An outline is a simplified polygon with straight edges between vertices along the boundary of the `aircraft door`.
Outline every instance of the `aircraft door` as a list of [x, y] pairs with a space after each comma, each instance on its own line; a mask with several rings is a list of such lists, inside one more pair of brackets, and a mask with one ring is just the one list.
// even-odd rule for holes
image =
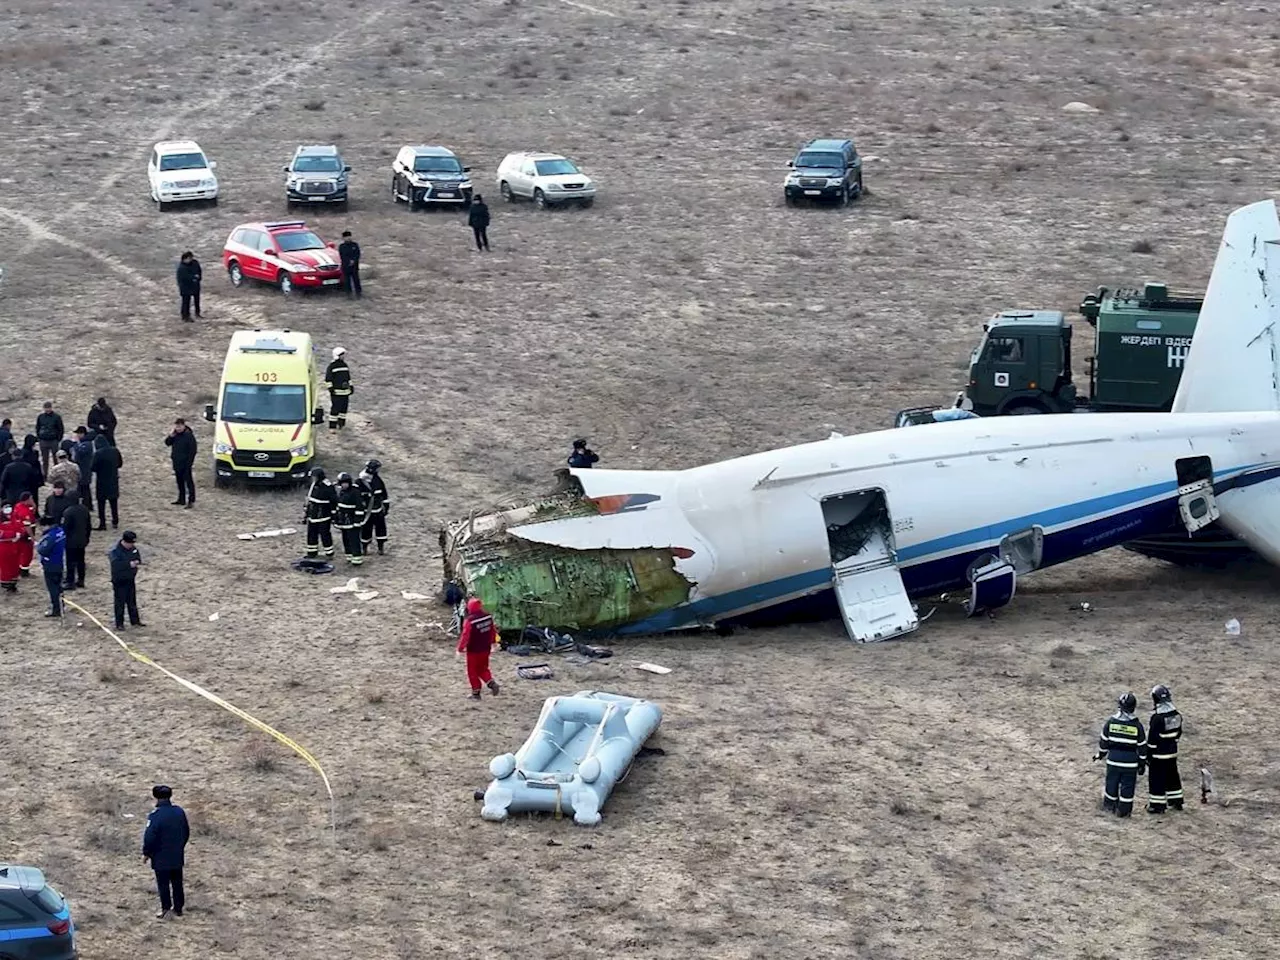
[[1178, 505], [1180, 517], [1188, 533], [1194, 533], [1216, 521], [1220, 515], [1213, 488], [1213, 469], [1210, 457], [1202, 456], [1176, 460]]
[[918, 617], [905, 589], [897, 564], [890, 517], [883, 490], [868, 490], [824, 498], [821, 503], [833, 570], [833, 586], [846, 628], [851, 638], [860, 642], [881, 641], [913, 631], [919, 626]]

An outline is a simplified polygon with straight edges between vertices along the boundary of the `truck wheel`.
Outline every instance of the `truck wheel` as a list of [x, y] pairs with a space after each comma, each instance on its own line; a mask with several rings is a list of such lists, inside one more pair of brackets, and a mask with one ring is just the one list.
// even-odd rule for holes
[[545, 196], [541, 190], [542, 189], [535, 189], [533, 196], [533, 201], [536, 207], [540, 209], [546, 209], [548, 205]]
[[1041, 415], [1047, 413], [1042, 407], [1034, 403], [1027, 402], [1013, 404], [1004, 411], [1005, 415], [1019, 416], [1020, 415]]

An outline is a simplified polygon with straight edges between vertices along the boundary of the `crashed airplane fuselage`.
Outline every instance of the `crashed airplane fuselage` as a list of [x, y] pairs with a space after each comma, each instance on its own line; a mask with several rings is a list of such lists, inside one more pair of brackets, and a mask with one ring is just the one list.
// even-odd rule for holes
[[1013, 597], [1019, 576], [1174, 527], [1194, 531], [1217, 519], [1271, 562], [1280, 561], [1280, 377], [1273, 321], [1280, 317], [1266, 279], [1279, 264], [1280, 225], [1272, 201], [1238, 209], [1229, 220], [1173, 412], [975, 419], [829, 439], [679, 471], [572, 469], [573, 494], [452, 524], [441, 533], [448, 571], [490, 606], [504, 630], [529, 624], [612, 633], [644, 633], [715, 624], [833, 589], [850, 635], [865, 641], [912, 631], [919, 623], [911, 599], [965, 590], [970, 613], [1002, 606]]

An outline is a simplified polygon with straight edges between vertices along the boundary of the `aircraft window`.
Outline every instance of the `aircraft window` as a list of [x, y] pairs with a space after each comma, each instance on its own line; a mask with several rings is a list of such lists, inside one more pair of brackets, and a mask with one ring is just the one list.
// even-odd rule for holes
[[991, 361], [1014, 363], [1020, 363], [1024, 360], [1023, 343], [1022, 338], [1002, 337], [990, 338], [988, 348]]

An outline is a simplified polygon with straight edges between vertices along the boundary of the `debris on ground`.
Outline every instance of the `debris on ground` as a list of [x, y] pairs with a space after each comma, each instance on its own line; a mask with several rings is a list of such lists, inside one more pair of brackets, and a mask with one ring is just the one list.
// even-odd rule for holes
[[648, 662], [632, 661], [632, 666], [637, 669], [656, 674], [662, 675], [669, 674], [673, 669]]
[[362, 591], [355, 594], [357, 600], [367, 601], [379, 596], [379, 592], [375, 590], [365, 590], [367, 591]]
[[208, 616], [208, 622], [214, 622], [219, 620], [219, 613], [216, 612]]
[[280, 528], [282, 529], [265, 530], [252, 533], [238, 534], [236, 539], [245, 540], [255, 540], [253, 539], [276, 537], [297, 533], [297, 528]]
[[539, 663], [537, 664], [521, 664], [516, 667], [516, 673], [519, 678], [527, 680], [533, 680], [554, 679], [554, 672], [548, 663]]
[[293, 562], [291, 566], [294, 570], [310, 574], [328, 574], [333, 572], [334, 568], [333, 563], [315, 558], [301, 558]]
[[1225, 622], [1225, 631], [1228, 636], [1241, 636], [1241, 625], [1239, 620], [1235, 618], [1232, 618]]
[[1080, 114], [1095, 114], [1100, 112], [1099, 109], [1086, 103], [1078, 101], [1074, 101], [1066, 104], [1061, 108], [1064, 112]]
[[358, 577], [353, 577], [348, 579], [347, 583], [343, 586], [330, 588], [330, 593], [336, 594], [341, 593], [355, 593], [360, 589], [358, 585]]
[[402, 598], [408, 601], [419, 601], [433, 599], [426, 595], [419, 593], [402, 590], [401, 593]]

